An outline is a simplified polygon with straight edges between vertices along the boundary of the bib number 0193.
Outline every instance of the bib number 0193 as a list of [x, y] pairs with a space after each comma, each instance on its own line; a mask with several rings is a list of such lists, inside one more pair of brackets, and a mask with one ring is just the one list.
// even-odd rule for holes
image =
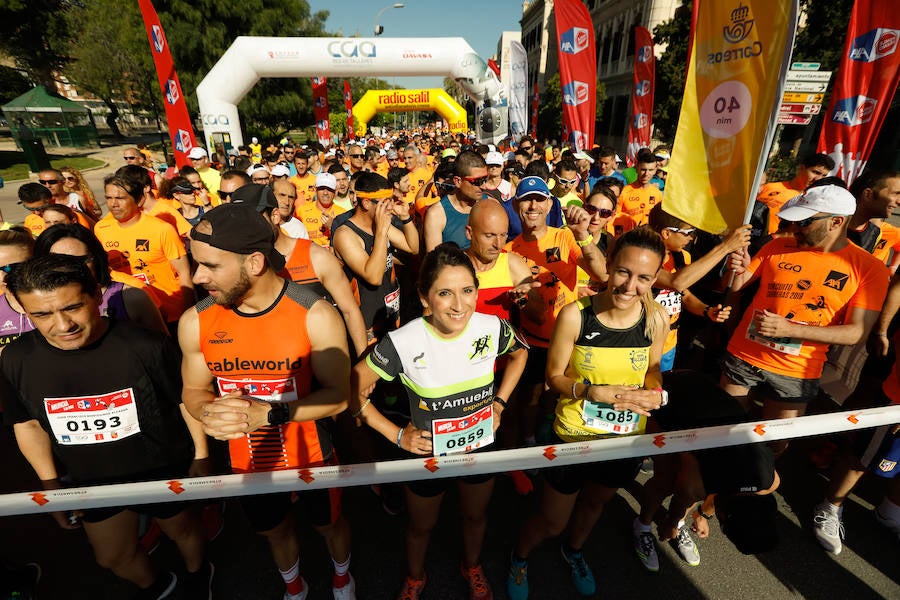
[[117, 416], [113, 416], [108, 419], [94, 419], [90, 422], [88, 419], [72, 420], [66, 422], [66, 429], [71, 432], [102, 431], [108, 427], [115, 428], [121, 426], [121, 419]]

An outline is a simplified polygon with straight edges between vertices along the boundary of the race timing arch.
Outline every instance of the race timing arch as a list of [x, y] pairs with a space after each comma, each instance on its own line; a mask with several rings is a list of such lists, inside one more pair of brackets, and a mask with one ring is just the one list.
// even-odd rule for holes
[[309, 77], [450, 76], [476, 105], [477, 137], [484, 143], [496, 143], [507, 135], [506, 98], [501, 85], [495, 74], [463, 38], [341, 38], [257, 37], [242, 36], [237, 38], [196, 88], [207, 148], [227, 135], [235, 147], [243, 144], [237, 105], [261, 77]]
[[369, 90], [363, 96], [352, 108], [352, 112], [357, 136], [365, 136], [368, 122], [378, 113], [383, 112], [435, 111], [446, 120], [451, 133], [466, 132], [467, 128], [467, 115], [465, 109], [454, 100], [445, 90], [438, 88], [431, 89], [399, 90]]

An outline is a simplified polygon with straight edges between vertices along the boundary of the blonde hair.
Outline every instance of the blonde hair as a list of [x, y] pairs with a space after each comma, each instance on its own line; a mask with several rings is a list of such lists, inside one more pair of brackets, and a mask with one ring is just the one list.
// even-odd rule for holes
[[94, 194], [83, 175], [78, 169], [66, 166], [58, 168], [61, 173], [70, 173], [76, 178], [75, 191], [81, 195], [83, 199], [83, 206], [81, 207], [83, 212], [98, 215], [101, 211]]

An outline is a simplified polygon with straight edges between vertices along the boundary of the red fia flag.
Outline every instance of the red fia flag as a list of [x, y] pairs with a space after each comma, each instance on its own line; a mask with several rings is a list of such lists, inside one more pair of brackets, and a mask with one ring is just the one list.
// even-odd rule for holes
[[327, 94], [327, 79], [324, 77], [312, 77], [312, 83], [314, 102], [314, 115], [316, 123], [316, 132], [319, 143], [326, 147], [330, 145], [331, 139], [329, 112]]
[[352, 140], [355, 139], [354, 122], [352, 110], [353, 104], [349, 80], [344, 80], [344, 98], [346, 114], [347, 128], [347, 132], [348, 138]]
[[843, 178], [849, 185], [864, 169], [900, 82], [900, 11], [894, 0], [857, 0], [851, 15], [843, 55], [816, 151], [829, 154], [835, 160], [836, 168], [832, 174]]
[[165, 100], [164, 106], [174, 153], [176, 165], [190, 165], [187, 154], [196, 144], [193, 128], [182, 90], [166, 38], [157, 14], [150, 0], [139, 0], [140, 6], [158, 77], [159, 84]]
[[629, 130], [629, 135], [626, 158], [627, 166], [634, 166], [637, 153], [639, 149], [650, 145], [655, 86], [655, 66], [654, 43], [649, 31], [646, 27], [636, 26], [635, 31], [634, 87], [632, 97], [632, 118]]
[[556, 0], [554, 7], [556, 23], [563, 115], [563, 138], [574, 145], [576, 149], [589, 149], [593, 146], [596, 97], [596, 57], [593, 26], [588, 10], [581, 0]]

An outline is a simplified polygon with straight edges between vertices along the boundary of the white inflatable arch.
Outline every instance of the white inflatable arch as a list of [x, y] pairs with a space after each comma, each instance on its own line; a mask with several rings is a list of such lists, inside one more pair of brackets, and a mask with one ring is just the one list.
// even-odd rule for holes
[[251, 37], [238, 37], [196, 89], [207, 148], [212, 147], [212, 136], [217, 133], [229, 133], [232, 145], [236, 147], [243, 144], [237, 105], [261, 77], [312, 77], [451, 76], [476, 104], [478, 114], [476, 120], [479, 139], [485, 143], [498, 141], [506, 136], [506, 99], [499, 81], [487, 65], [463, 38], [353, 38]]

